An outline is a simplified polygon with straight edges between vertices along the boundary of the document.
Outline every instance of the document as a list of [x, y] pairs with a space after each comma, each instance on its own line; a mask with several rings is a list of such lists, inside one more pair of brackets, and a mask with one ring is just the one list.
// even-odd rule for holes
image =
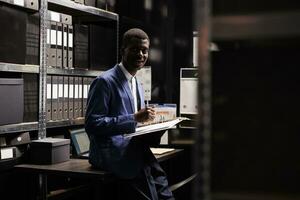
[[157, 155], [161, 155], [166, 153], [171, 152], [175, 150], [174, 148], [150, 148], [150, 150], [151, 150], [153, 154]]
[[0, 151], [0, 160], [13, 158], [16, 157], [16, 147], [8, 147], [6, 148], [1, 148]]
[[169, 121], [168, 121], [149, 125], [136, 128], [136, 129], [135, 133], [124, 134], [124, 138], [131, 137], [137, 136], [154, 132], [170, 129], [171, 128], [179, 123], [184, 120], [189, 120], [188, 118], [180, 117], [177, 118]]

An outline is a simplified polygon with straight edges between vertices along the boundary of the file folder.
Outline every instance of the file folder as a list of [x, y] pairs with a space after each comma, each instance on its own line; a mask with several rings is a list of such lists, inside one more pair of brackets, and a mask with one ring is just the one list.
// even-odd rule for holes
[[58, 109], [57, 120], [62, 120], [63, 118], [63, 108], [64, 100], [64, 96], [63, 87], [64, 89], [63, 82], [64, 84], [63, 76], [57, 76], [58, 80]]
[[49, 57], [48, 62], [49, 66], [55, 67], [56, 65], [56, 52], [57, 36], [57, 32], [56, 28], [57, 30], [56, 22], [51, 21], [50, 24], [50, 42]]
[[75, 119], [79, 117], [79, 77], [74, 77], [74, 117]]
[[64, 76], [63, 79], [63, 88], [64, 92], [63, 97], [63, 111], [64, 109], [63, 115], [63, 119], [69, 119], [69, 105], [68, 107], [69, 101], [69, 78], [68, 76]]
[[[61, 13], [61, 18], [63, 33], [63, 50], [62, 54], [63, 58], [62, 65], [63, 68], [68, 68], [68, 36], [69, 32], [68, 27], [68, 25], [72, 25], [72, 16], [70, 15], [65, 14]], [[71, 66], [70, 68], [72, 68]]]
[[79, 89], [78, 94], [78, 115], [79, 117], [83, 117], [83, 77], [78, 77], [78, 83], [79, 81], [78, 87], [78, 91]]
[[68, 25], [68, 68], [73, 68], [73, 27], [72, 25]]
[[62, 54], [63, 58], [62, 67], [64, 68], [68, 68], [68, 25], [64, 24], [63, 25], [63, 56]]
[[47, 32], [46, 45], [46, 65], [49, 66], [50, 66], [49, 61], [50, 63], [50, 56], [51, 50], [50, 52], [51, 44], [50, 40], [51, 36], [51, 28], [49, 28], [51, 27], [47, 28]]
[[51, 107], [52, 100], [51, 102], [52, 94], [52, 76], [48, 75], [47, 74], [46, 83], [46, 94], [47, 92], [46, 97], [46, 117], [47, 121], [51, 121], [52, 119], [52, 105]]
[[56, 49], [57, 47], [56, 52], [56, 67], [61, 68], [62, 68], [62, 56], [63, 58], [62, 51], [62, 47], [63, 43], [62, 45], [63, 40], [62, 42], [63, 36], [63, 30], [62, 30], [63, 28], [62, 23], [57, 22], [56, 24], [57, 26], [57, 36]]
[[74, 77], [69, 77], [69, 96], [68, 100], [69, 100], [68, 104], [69, 108], [69, 119], [73, 119], [74, 117]]
[[83, 77], [83, 116], [85, 116], [86, 111], [86, 107], [88, 95], [88, 93], [90, 78], [88, 77]]
[[52, 76], [52, 91], [51, 100], [52, 104], [51, 102], [52, 108], [51, 106], [52, 114], [52, 120], [55, 121], [58, 119], [58, 76]]

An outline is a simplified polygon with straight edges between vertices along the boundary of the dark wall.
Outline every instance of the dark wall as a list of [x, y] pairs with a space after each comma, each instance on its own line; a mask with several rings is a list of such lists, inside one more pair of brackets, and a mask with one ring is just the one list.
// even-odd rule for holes
[[253, 13], [271, 11], [288, 11], [292, 9], [299, 9], [300, 7], [300, 1], [296, 0], [289, 0], [285, 1], [275, 0], [265, 0], [261, 1], [245, 0], [242, 1], [238, 0], [225, 0], [227, 1], [219, 0], [213, 0], [212, 3], [212, 12], [214, 15], [225, 14], [238, 14]]
[[277, 40], [276, 45], [269, 45], [273, 42], [261, 41], [253, 45], [250, 41], [228, 42], [226, 44], [218, 43], [221, 50], [212, 54], [212, 65], [213, 103], [212, 110], [213, 136], [212, 147], [213, 151], [212, 164], [212, 184], [214, 190], [235, 190], [283, 192], [299, 192], [297, 183], [300, 177], [300, 159], [297, 155], [300, 143], [298, 119], [300, 96], [298, 87], [300, 83], [298, 75], [300, 71], [299, 64], [300, 38], [292, 38], [293, 43], [289, 40]]
[[[300, 168], [300, 160], [298, 154], [300, 142], [298, 119], [300, 94], [298, 88], [300, 80], [297, 75], [300, 71], [299, 64], [300, 37], [291, 37], [287, 37], [242, 40], [214, 41], [218, 46], [220, 50], [211, 54], [212, 79], [212, 169], [212, 192], [224, 191], [269, 192], [291, 194], [295, 193], [299, 195], [298, 184]], [[212, 4], [212, 12], [214, 16], [227, 15], [284, 12], [294, 12], [300, 9], [300, 2], [295, 0], [283, 1], [273, 1], [269, 0], [263, 1], [244, 1], [232, 0], [228, 1], [214, 0]]]

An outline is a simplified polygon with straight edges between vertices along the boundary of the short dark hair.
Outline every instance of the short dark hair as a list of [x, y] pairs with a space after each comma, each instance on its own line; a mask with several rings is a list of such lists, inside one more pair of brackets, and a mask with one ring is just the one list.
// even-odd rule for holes
[[150, 42], [148, 35], [141, 29], [137, 28], [133, 28], [128, 30], [124, 33], [122, 43], [122, 48], [123, 48], [127, 47], [130, 42], [131, 39], [134, 38], [142, 39], [146, 39]]

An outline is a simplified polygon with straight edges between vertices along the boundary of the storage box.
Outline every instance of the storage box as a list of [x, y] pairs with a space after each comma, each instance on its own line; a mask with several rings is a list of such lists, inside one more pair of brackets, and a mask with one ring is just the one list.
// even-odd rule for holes
[[30, 159], [32, 163], [39, 164], [53, 164], [66, 161], [70, 159], [70, 140], [68, 139], [54, 138], [45, 138], [43, 139], [37, 140], [33, 140], [30, 146]]
[[0, 95], [1, 93], [0, 102], [0, 125], [19, 123], [23, 121], [24, 102], [23, 87], [23, 79], [4, 78], [0, 78]]

